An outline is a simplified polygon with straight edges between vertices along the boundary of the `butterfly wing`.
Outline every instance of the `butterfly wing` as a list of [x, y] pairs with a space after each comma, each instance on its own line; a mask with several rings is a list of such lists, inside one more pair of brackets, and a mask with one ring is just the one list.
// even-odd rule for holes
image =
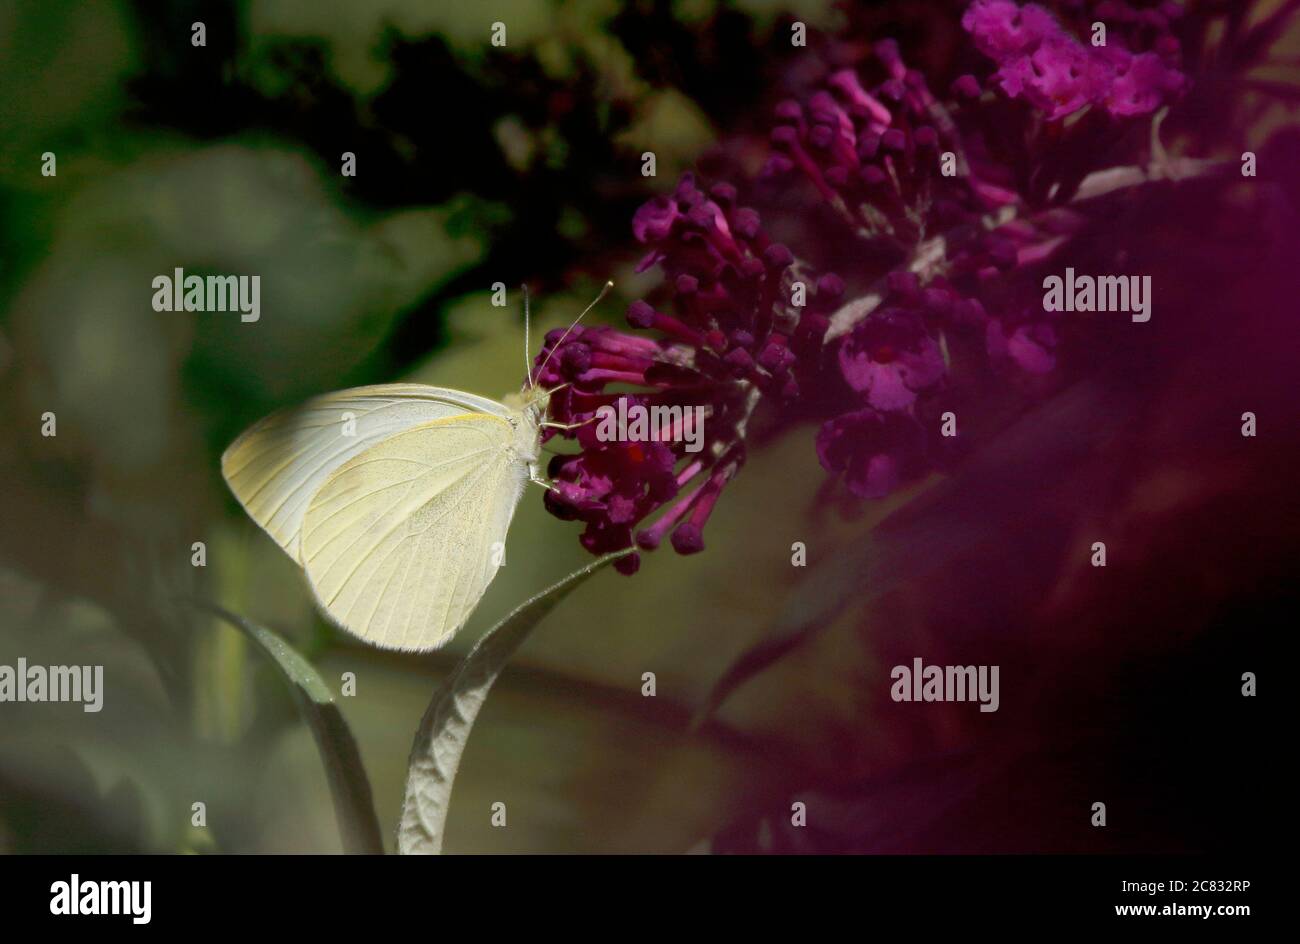
[[513, 448], [517, 433], [509, 421], [493, 414], [472, 413], [437, 419], [390, 436], [347, 461], [329, 476], [310, 501], [302, 526], [301, 559], [319, 605], [343, 628], [379, 647], [423, 651], [441, 645], [463, 625], [497, 572], [506, 533], [528, 475], [528, 465]]
[[312, 398], [300, 406], [272, 414], [247, 429], [222, 455], [222, 471], [228, 485], [250, 516], [294, 558], [300, 560], [299, 542], [302, 522], [310, 500], [329, 475], [345, 463], [389, 436], [423, 423], [457, 414], [480, 413], [505, 418], [510, 411], [495, 401], [454, 390], [415, 384], [390, 384], [354, 388]]

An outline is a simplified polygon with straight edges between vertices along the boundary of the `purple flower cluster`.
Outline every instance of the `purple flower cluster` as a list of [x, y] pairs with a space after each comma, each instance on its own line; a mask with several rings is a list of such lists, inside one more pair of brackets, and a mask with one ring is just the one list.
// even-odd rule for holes
[[[1116, 37], [1109, 37], [1102, 47], [1081, 42], [1044, 8], [1035, 4], [1018, 5], [1010, 0], [975, 0], [963, 16], [962, 25], [971, 35], [977, 48], [998, 65], [994, 77], [1003, 92], [1013, 98], [1024, 98], [1045, 114], [1048, 120], [1062, 119], [1089, 105], [1103, 108], [1114, 118], [1148, 114], [1177, 94], [1184, 86], [1185, 78], [1175, 65], [1178, 52], [1177, 41], [1157, 43], [1157, 51], [1134, 53], [1119, 44]], [[1162, 4], [1160, 10], [1137, 11], [1127, 4], [1113, 2], [1099, 5], [1110, 9], [1119, 25], [1144, 25], [1167, 31], [1169, 19], [1181, 12], [1177, 3]]]
[[[547, 495], [548, 508], [558, 517], [584, 521], [583, 545], [595, 554], [636, 546], [650, 551], [671, 533], [673, 549], [686, 555], [703, 549], [703, 530], [722, 491], [743, 463], [745, 428], [759, 400], [791, 401], [798, 398], [807, 365], [818, 361], [830, 311], [843, 293], [842, 281], [828, 273], [810, 285], [800, 279], [790, 250], [765, 235], [757, 211], [737, 205], [736, 188], [721, 183], [704, 192], [688, 174], [671, 195], [654, 198], [637, 212], [632, 225], [636, 237], [650, 248], [640, 267], [661, 266], [672, 289], [670, 309], [635, 301], [626, 312], [630, 326], [657, 334], [657, 338], [600, 326], [550, 334], [537, 360], [541, 385], [559, 388], [549, 401], [552, 420], [573, 427], [562, 434], [577, 440], [581, 453], [556, 457], [549, 471], [556, 485]], [[621, 400], [626, 407], [705, 408], [702, 448], [687, 453], [684, 437], [671, 430], [654, 442], [602, 441], [598, 436], [597, 411], [606, 406], [617, 409]], [[622, 558], [616, 566], [628, 573], [640, 566], [637, 554]], [[613, 384], [634, 386], [636, 393], [609, 391]]]
[[[763, 173], [766, 178], [778, 178], [798, 169], [820, 193], [866, 237], [889, 237], [900, 243], [913, 243], [927, 235], [926, 227], [950, 227], [980, 211], [1015, 199], [1013, 195], [972, 175], [942, 174], [940, 156], [944, 152], [961, 153], [956, 127], [931, 92], [922, 73], [906, 67], [895, 41], [885, 39], [873, 46], [873, 62], [882, 78], [868, 89], [854, 68], [836, 70], [806, 102], [787, 100], [778, 105], [771, 140], [775, 153], [769, 158]], [[968, 76], [966, 89], [978, 95], [978, 84]]]
[[[722, 182], [705, 189], [687, 174], [672, 193], [650, 199], [633, 216], [633, 234], [647, 249], [638, 271], [659, 267], [664, 277], [656, 295], [628, 307], [629, 330], [589, 326], [550, 334], [537, 358], [540, 384], [553, 388], [549, 414], [581, 451], [554, 459], [546, 506], [560, 518], [583, 521], [582, 544], [593, 553], [657, 547], [667, 536], [678, 553], [696, 553], [719, 497], [744, 463], [752, 418], [762, 409], [765, 429], [812, 421], [819, 462], [856, 499], [879, 499], [936, 467], [952, 443], [940, 430], [962, 377], [1038, 386], [1057, 369], [1066, 326], [1059, 314], [1043, 312], [1036, 273], [1083, 225], [1079, 211], [1065, 205], [1126, 123], [1170, 100], [1184, 87], [1169, 4], [1079, 0], [1064, 5], [1064, 21], [1037, 4], [973, 0], [961, 21], [977, 49], [997, 63], [990, 83], [962, 74], [942, 103], [889, 40], [835, 58], [815, 92], [779, 103], [760, 187], [784, 213], [815, 191], [817, 212], [782, 226], [802, 247], [800, 256], [770, 238], [756, 209], [740, 204], [738, 187]], [[705, 409], [702, 449], [690, 452], [675, 428], [651, 441], [608, 441], [597, 435], [598, 410], [620, 406]], [[1105, 8], [1114, 30], [1104, 47], [1076, 39]], [[826, 268], [847, 271], [856, 297], [845, 305], [846, 283]], [[1056, 121], [1092, 105], [1086, 122]], [[640, 566], [634, 553], [617, 564], [627, 574]], [[1008, 99], [1028, 100], [1045, 121]]]
[[926, 446], [924, 429], [911, 417], [902, 413], [882, 413], [869, 407], [842, 414], [826, 422], [817, 434], [816, 447], [820, 461], [828, 471], [843, 474], [845, 484], [853, 494], [866, 498], [879, 498], [885, 496], [922, 471]]
[[878, 306], [832, 346], [836, 349], [835, 367], [845, 393], [832, 404], [834, 415], [825, 420], [816, 438], [816, 451], [825, 470], [842, 477], [846, 489], [857, 498], [882, 498], [928, 469], [937, 449], [928, 407], [946, 387], [948, 367], [938, 338], [943, 331], [970, 330], [988, 320], [978, 302], [960, 295], [946, 279], [936, 279], [923, 288], [916, 274], [899, 270], [888, 274], [886, 294]]

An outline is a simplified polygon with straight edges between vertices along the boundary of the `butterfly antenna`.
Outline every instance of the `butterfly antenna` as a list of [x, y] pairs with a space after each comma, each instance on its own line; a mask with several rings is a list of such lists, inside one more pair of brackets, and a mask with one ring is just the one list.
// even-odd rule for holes
[[602, 301], [614, 286], [613, 281], [607, 281], [599, 294], [568, 327], [548, 354], [538, 372], [539, 377], [557, 350], [562, 346], [564, 341], [586, 314]]
[[525, 362], [529, 391], [534, 388], [532, 373], [532, 366], [530, 338], [530, 302], [528, 289], [526, 283], [522, 287], [524, 302], [525, 326]]

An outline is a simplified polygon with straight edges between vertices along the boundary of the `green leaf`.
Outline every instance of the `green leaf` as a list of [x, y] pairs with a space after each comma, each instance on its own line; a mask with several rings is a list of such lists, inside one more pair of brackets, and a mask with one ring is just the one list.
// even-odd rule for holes
[[484, 635], [435, 692], [422, 719], [412, 747], [401, 820], [398, 827], [397, 844], [400, 854], [439, 854], [441, 849], [454, 779], [471, 730], [490, 689], [507, 662], [537, 624], [571, 591], [599, 570], [631, 551], [623, 551], [601, 557], [523, 603]]
[[333, 693], [312, 664], [275, 633], [210, 603], [196, 603], [243, 633], [269, 655], [291, 687], [299, 712], [313, 734], [327, 776], [344, 851], [350, 854], [383, 854], [384, 850], [370, 785], [356, 742], [335, 700]]

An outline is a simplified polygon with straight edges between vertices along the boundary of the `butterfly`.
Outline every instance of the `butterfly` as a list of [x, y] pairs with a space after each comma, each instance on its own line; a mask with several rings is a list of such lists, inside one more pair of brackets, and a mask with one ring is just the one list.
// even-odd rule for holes
[[[408, 383], [365, 386], [326, 394], [261, 419], [238, 437], [222, 454], [222, 476], [246, 512], [302, 567], [317, 604], [334, 624], [380, 648], [423, 652], [443, 645], [464, 625], [503, 562], [506, 533], [528, 481], [551, 487], [538, 472], [542, 427], [551, 391], [536, 387], [530, 362], [527, 383], [522, 392], [504, 397], [502, 402], [452, 389]], [[610, 282], [570, 329], [613, 287]], [[525, 349], [528, 356], [527, 297], [525, 293]]]

